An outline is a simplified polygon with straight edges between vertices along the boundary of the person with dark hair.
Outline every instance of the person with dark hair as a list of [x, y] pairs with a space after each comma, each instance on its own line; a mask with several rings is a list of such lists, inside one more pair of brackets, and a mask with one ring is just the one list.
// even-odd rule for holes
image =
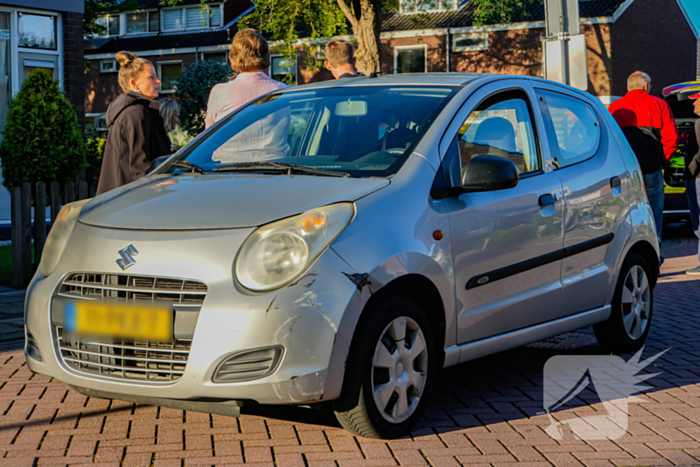
[[341, 79], [365, 76], [365, 75], [356, 71], [355, 68], [357, 60], [355, 56], [352, 44], [346, 41], [340, 40], [335, 40], [327, 43], [325, 47], [325, 66], [333, 75], [337, 79]]
[[115, 56], [121, 67], [117, 78], [123, 91], [107, 108], [106, 119], [109, 128], [97, 190], [98, 195], [132, 182], [146, 175], [152, 161], [158, 157], [170, 154], [170, 144], [159, 111], [158, 97], [160, 81], [151, 62], [126, 51], [121, 51]]
[[232, 81], [214, 86], [210, 94], [205, 122], [207, 129], [222, 118], [249, 102], [269, 92], [275, 91], [287, 87], [284, 83], [269, 78], [266, 73], [270, 65], [270, 55], [267, 42], [261, 34], [256, 29], [246, 29], [239, 32], [234, 36], [229, 54], [231, 68], [240, 74]]

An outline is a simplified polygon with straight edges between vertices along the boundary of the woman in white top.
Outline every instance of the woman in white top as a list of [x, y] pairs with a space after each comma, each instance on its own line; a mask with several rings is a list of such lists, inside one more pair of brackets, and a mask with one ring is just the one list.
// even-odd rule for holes
[[205, 123], [207, 129], [225, 116], [247, 103], [263, 95], [286, 87], [284, 83], [269, 78], [266, 73], [270, 65], [270, 55], [267, 42], [256, 29], [245, 29], [237, 33], [234, 37], [229, 54], [230, 63], [233, 70], [239, 73], [235, 79], [229, 82], [216, 85], [212, 90], [209, 98]]
[[[270, 56], [267, 42], [256, 29], [246, 29], [237, 33], [234, 37], [229, 55], [232, 69], [240, 74], [232, 81], [216, 85], [212, 90], [209, 98], [205, 124], [207, 128], [237, 109], [260, 96], [287, 87], [284, 83], [269, 78], [266, 72], [270, 65]], [[291, 117], [288, 109], [283, 109], [253, 123], [228, 141], [214, 153], [212, 159], [224, 163], [249, 162], [280, 159], [286, 157], [289, 147], [287, 139]]]

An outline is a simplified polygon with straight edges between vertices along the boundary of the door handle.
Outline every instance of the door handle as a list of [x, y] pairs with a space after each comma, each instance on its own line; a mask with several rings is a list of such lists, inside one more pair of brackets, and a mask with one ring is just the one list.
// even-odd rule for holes
[[617, 188], [621, 187], [621, 180], [619, 177], [615, 176], [610, 179], [610, 182], [611, 188]]
[[555, 197], [551, 194], [544, 194], [539, 197], [539, 203], [540, 207], [544, 207], [552, 205], [556, 203]]

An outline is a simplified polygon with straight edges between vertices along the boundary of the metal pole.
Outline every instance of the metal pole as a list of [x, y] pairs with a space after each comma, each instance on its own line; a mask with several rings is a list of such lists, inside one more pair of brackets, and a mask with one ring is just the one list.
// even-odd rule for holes
[[568, 39], [568, 21], [567, 4], [566, 0], [560, 0], [560, 28], [559, 39], [561, 47], [562, 61], [561, 65], [562, 67], [562, 79], [564, 84], [570, 85], [569, 66]]

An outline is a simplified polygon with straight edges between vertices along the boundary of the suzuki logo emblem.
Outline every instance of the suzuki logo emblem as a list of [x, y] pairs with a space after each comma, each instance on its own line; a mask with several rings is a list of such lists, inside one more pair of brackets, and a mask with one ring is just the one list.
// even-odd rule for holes
[[123, 271], [135, 264], [136, 262], [132, 257], [139, 254], [139, 253], [132, 244], [130, 244], [118, 251], [121, 258], [116, 260], [116, 263], [120, 266]]

